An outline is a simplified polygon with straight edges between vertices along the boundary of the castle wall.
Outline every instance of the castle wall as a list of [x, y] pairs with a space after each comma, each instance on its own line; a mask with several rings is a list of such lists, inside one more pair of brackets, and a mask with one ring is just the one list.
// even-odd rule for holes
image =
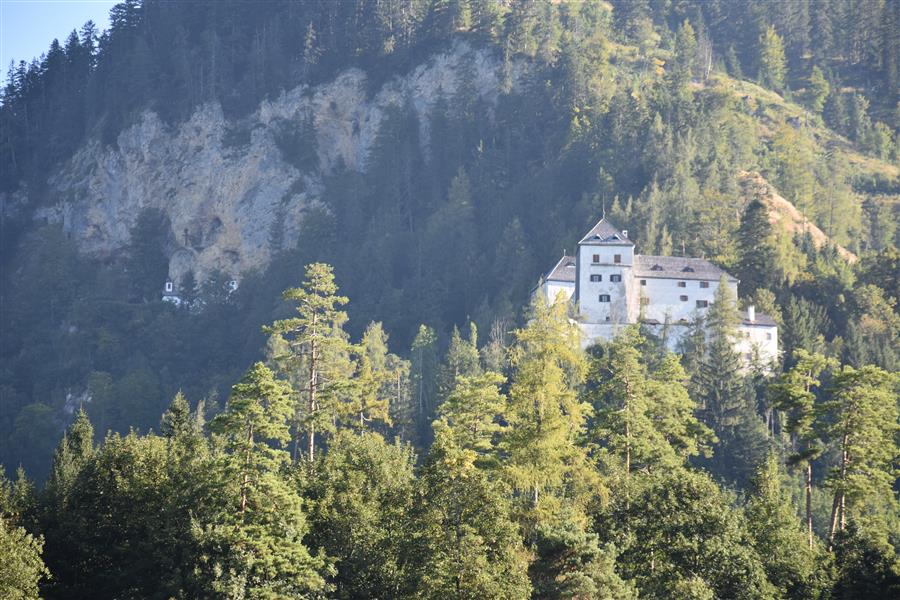
[[[670, 322], [676, 322], [683, 319], [689, 321], [694, 319], [695, 315], [704, 315], [708, 307], [701, 307], [697, 305], [697, 301], [704, 301], [711, 306], [720, 281], [708, 281], [708, 288], [701, 288], [701, 281], [646, 277], [645, 278], [635, 277], [635, 289], [638, 296], [647, 299], [643, 309], [643, 319], [655, 320], [661, 323], [666, 321], [667, 317]], [[680, 287], [680, 283], [684, 283], [684, 287]], [[681, 299], [686, 296], [686, 300]]]
[[556, 300], [559, 294], [563, 293], [565, 301], [569, 301], [575, 293], [575, 282], [545, 281], [542, 286], [541, 291], [547, 304], [552, 305]]

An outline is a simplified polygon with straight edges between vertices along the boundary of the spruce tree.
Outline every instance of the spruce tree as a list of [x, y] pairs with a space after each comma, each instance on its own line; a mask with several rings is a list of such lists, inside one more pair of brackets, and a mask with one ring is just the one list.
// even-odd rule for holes
[[502, 430], [501, 422], [506, 409], [506, 397], [498, 390], [506, 381], [502, 375], [492, 372], [486, 372], [479, 375], [469, 377], [463, 376], [458, 379], [456, 387], [439, 409], [440, 420], [435, 423], [435, 432], [442, 431], [446, 438], [460, 451], [474, 454], [482, 464], [495, 465], [497, 460], [495, 445], [497, 436]]
[[744, 211], [737, 234], [738, 242], [738, 274], [740, 278], [740, 291], [743, 296], [753, 295], [759, 288], [770, 288], [778, 283], [775, 279], [776, 258], [773, 246], [773, 232], [769, 217], [769, 207], [762, 201], [756, 197], [749, 203]]
[[783, 42], [771, 24], [759, 40], [759, 69], [758, 80], [762, 85], [778, 92], [784, 92], [787, 75], [787, 68]]
[[712, 429], [719, 441], [714, 450], [712, 460], [703, 461], [715, 475], [735, 481], [740, 485], [746, 484], [756, 467], [767, 454], [766, 432], [756, 410], [754, 399], [750, 396], [741, 358], [734, 346], [737, 337], [740, 318], [736, 305], [736, 298], [725, 276], [719, 282], [707, 319], [709, 340], [704, 361], [700, 368], [697, 385], [700, 391], [701, 413], [706, 424]]
[[198, 534], [199, 543], [213, 553], [212, 563], [206, 566], [215, 576], [215, 589], [236, 591], [249, 597], [273, 597], [309, 594], [325, 588], [321, 572], [326, 570], [321, 557], [312, 557], [302, 542], [307, 527], [301, 499], [285, 475], [292, 460], [286, 447], [290, 439], [290, 423], [293, 412], [289, 384], [275, 378], [274, 373], [261, 363], [256, 363], [233, 389], [225, 410], [212, 422], [212, 429], [222, 436], [225, 452], [221, 459], [221, 474], [226, 480], [225, 493], [231, 509], [222, 523], [211, 525]]

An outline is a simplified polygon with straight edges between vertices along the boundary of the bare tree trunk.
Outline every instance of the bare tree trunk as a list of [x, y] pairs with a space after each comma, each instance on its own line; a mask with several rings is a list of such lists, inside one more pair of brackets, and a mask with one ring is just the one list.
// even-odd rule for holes
[[309, 396], [308, 401], [309, 416], [310, 420], [308, 432], [308, 460], [313, 463], [315, 454], [315, 414], [318, 408], [317, 404], [318, 368], [318, 349], [316, 341], [317, 329], [317, 315], [313, 315], [312, 339], [310, 346], [310, 359], [308, 389]]
[[840, 478], [841, 487], [835, 494], [833, 503], [829, 536], [829, 542], [832, 544], [835, 532], [838, 528], [843, 531], [846, 525], [846, 513], [845, 509], [846, 505], [845, 493], [843, 489], [850, 458], [847, 448], [848, 440], [848, 436], [846, 433], [842, 436], [841, 443], [841, 455]]
[[812, 510], [812, 503], [811, 499], [812, 491], [812, 466], [810, 461], [808, 459], [806, 466], [805, 488], [806, 502], [806, 521], [809, 547], [813, 548], [813, 533]]
[[251, 461], [251, 455], [253, 439], [253, 429], [252, 425], [248, 427], [247, 438], [247, 448], [245, 454], [245, 461], [244, 470], [241, 483], [241, 497], [240, 514], [243, 516], [246, 510], [248, 501], [249, 470]]

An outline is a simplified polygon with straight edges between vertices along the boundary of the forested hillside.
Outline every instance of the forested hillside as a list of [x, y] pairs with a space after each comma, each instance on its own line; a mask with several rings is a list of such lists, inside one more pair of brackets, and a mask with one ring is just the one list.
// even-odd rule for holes
[[[900, 3], [880, 0], [524, 2], [493, 0], [174, 2], [129, 0], [114, 7], [105, 33], [87, 23], [36, 61], [11, 65], [0, 108], [0, 461], [10, 479], [0, 494], [0, 555], [9, 557], [0, 585], [23, 585], [48, 597], [885, 598], [900, 593], [900, 506], [897, 501], [900, 235]], [[732, 348], [735, 314], [727, 297], [677, 356], [641, 328], [584, 354], [562, 308], [530, 304], [529, 293], [543, 272], [603, 213], [632, 237], [639, 253], [704, 256], [740, 279], [740, 298], [777, 320], [782, 353], [780, 364], [743, 369]], [[182, 306], [160, 301], [164, 283], [174, 272]]]

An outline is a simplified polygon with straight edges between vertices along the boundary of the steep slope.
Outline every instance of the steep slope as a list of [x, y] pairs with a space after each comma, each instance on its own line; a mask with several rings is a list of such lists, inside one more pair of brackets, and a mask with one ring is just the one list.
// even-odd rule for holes
[[[778, 192], [759, 172], [743, 172], [739, 173], [739, 181], [745, 197], [756, 197], [761, 199], [769, 206], [770, 212], [769, 219], [773, 226], [782, 228], [790, 234], [809, 234], [817, 248], [834, 243], [826, 234], [791, 203], [782, 196]], [[859, 258], [841, 245], [835, 244], [840, 255], [844, 257], [848, 262], [854, 262]]]

